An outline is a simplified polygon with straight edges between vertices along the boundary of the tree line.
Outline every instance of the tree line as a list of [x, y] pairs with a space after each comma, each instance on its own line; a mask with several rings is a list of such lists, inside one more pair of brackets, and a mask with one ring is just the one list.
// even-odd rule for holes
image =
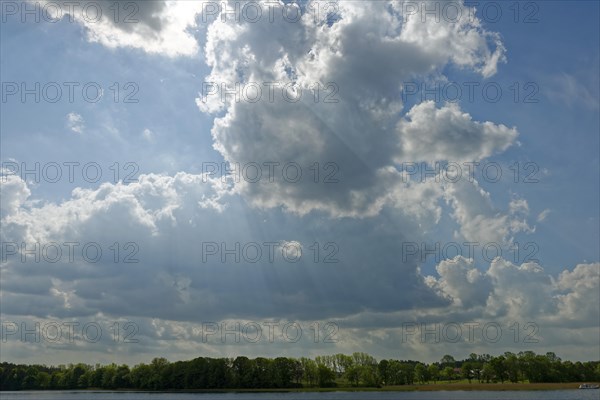
[[0, 390], [25, 390], [106, 389], [171, 390], [234, 389], [277, 389], [323, 387], [379, 387], [393, 385], [425, 384], [430, 382], [464, 380], [480, 382], [569, 382], [600, 381], [600, 361], [580, 362], [564, 361], [551, 352], [539, 356], [530, 350], [516, 354], [508, 352], [497, 356], [472, 354], [465, 360], [457, 360], [446, 354], [440, 361], [429, 364], [411, 360], [405, 361], [386, 359], [378, 361], [369, 354], [358, 352], [351, 355], [338, 354], [304, 358], [277, 357], [273, 359], [260, 357], [252, 359], [242, 356], [235, 358], [214, 358], [200, 357], [187, 361], [170, 362], [164, 358], [155, 358], [148, 364], [138, 364], [131, 368], [126, 365], [87, 365], [82, 363], [56, 366], [14, 364], [6, 362], [0, 363]]

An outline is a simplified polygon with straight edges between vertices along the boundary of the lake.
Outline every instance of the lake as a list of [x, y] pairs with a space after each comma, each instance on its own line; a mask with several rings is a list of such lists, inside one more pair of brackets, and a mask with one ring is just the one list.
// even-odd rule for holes
[[527, 391], [447, 391], [425, 392], [349, 392], [295, 393], [156, 393], [117, 392], [67, 391], [0, 392], [0, 400], [474, 400], [478, 399], [491, 400], [599, 400], [600, 390], [577, 390]]

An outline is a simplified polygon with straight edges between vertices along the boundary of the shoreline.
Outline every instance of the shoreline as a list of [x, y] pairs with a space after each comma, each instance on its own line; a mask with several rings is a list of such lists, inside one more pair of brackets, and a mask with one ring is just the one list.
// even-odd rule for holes
[[[102, 392], [157, 393], [286, 393], [319, 392], [409, 392], [418, 391], [422, 392], [435, 391], [531, 391], [558, 390], [570, 390], [577, 389], [581, 383], [594, 383], [592, 382], [573, 382], [571, 383], [477, 383], [443, 383], [410, 385], [388, 386], [379, 388], [359, 387], [306, 388], [268, 389], [211, 389], [185, 390], [153, 391], [129, 389], [117, 389], [113, 390], [93, 389], [65, 390], [45, 390], [17, 391], [18, 392]], [[589, 389], [600, 391], [600, 389]]]

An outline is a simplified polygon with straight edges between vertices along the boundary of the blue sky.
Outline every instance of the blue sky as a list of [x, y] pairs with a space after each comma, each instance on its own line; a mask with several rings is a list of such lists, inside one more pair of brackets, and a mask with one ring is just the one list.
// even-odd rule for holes
[[[504, 327], [534, 320], [542, 332], [534, 351], [555, 351], [565, 358], [598, 358], [599, 188], [599, 3], [590, 1], [542, 1], [518, 3], [518, 22], [508, 3], [497, 3], [504, 13], [497, 23], [476, 10], [477, 23], [421, 22], [419, 12], [400, 24], [408, 9], [397, 2], [340, 2], [337, 22], [317, 25], [306, 12], [298, 24], [280, 18], [252, 24], [202, 15], [202, 2], [140, 2], [137, 23], [87, 23], [80, 15], [55, 23], [22, 21], [3, 2], [1, 32], [1, 76], [4, 97], [10, 84], [78, 82], [73, 103], [64, 95], [55, 103], [10, 95], [1, 103], [2, 217], [2, 324], [38, 321], [134, 321], [139, 327], [139, 344], [104, 342], [58, 347], [43, 341], [32, 347], [16, 333], [2, 359], [44, 359], [47, 363], [86, 359], [91, 354], [104, 361], [138, 362], [160, 354], [174, 360], [194, 355], [265, 355], [368, 351], [380, 357], [391, 352], [397, 357], [438, 360], [445, 353], [495, 352], [528, 350], [527, 344], [510, 342], [400, 343], [402, 323], [497, 322]], [[266, 321], [296, 321], [306, 328], [315, 321], [336, 323], [340, 331], [337, 343], [261, 343], [250, 346], [200, 340], [193, 332], [208, 321]], [[295, 82], [301, 85], [336, 83], [339, 103], [267, 101], [221, 101], [215, 94], [202, 104], [203, 83]], [[34, 263], [10, 252], [7, 244], [65, 242], [99, 242], [108, 255], [110, 243], [137, 243], [140, 262], [129, 265], [104, 259], [93, 266], [85, 260]], [[226, 161], [243, 163], [296, 162], [303, 167], [303, 180], [292, 184], [278, 175], [274, 182], [222, 182], [221, 176], [203, 177], [208, 164]], [[274, 242], [302, 246], [303, 260], [293, 264], [281, 259], [239, 264], [220, 254], [202, 262], [208, 242], [234, 244]], [[500, 165], [503, 179], [492, 183], [475, 170], [476, 181], [403, 180], [401, 172], [406, 163], [470, 163]], [[459, 257], [446, 260], [405, 253], [407, 243], [445, 244], [465, 241], [496, 245], [504, 251], [501, 259]], [[77, 168], [74, 182], [27, 179], [12, 167], [36, 164], [98, 163], [103, 173], [99, 182], [85, 182]], [[476, 83], [473, 102], [465, 96], [451, 104], [438, 89], [439, 99], [403, 92], [408, 85], [425, 83], [431, 88]], [[95, 104], [83, 99], [80, 88], [91, 81], [103, 88], [103, 97]], [[498, 102], [486, 101], [480, 87], [499, 86], [503, 92]], [[339, 183], [322, 183], [327, 163], [337, 164]], [[513, 257], [516, 244], [534, 243], [536, 263], [527, 263], [532, 246]], [[115, 167], [121, 179], [131, 172], [138, 182], [116, 183]], [[319, 162], [319, 183], [312, 182], [313, 163]], [[109, 17], [111, 1], [97, 3]], [[575, 343], [568, 342], [575, 329], [582, 332]], [[131, 93], [135, 103], [123, 103], [123, 96]], [[522, 182], [529, 172], [538, 183]], [[520, 172], [518, 183], [513, 182], [515, 164]], [[338, 263], [322, 262], [329, 253]], [[115, 83], [119, 89], [119, 102], [114, 101]], [[528, 14], [538, 21], [523, 23]]]

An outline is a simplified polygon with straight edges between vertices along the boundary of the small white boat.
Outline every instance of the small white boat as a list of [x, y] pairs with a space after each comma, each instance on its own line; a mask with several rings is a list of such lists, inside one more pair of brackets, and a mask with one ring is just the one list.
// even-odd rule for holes
[[599, 385], [591, 384], [586, 384], [588, 383], [579, 385], [579, 389], [599, 389], [600, 387]]

